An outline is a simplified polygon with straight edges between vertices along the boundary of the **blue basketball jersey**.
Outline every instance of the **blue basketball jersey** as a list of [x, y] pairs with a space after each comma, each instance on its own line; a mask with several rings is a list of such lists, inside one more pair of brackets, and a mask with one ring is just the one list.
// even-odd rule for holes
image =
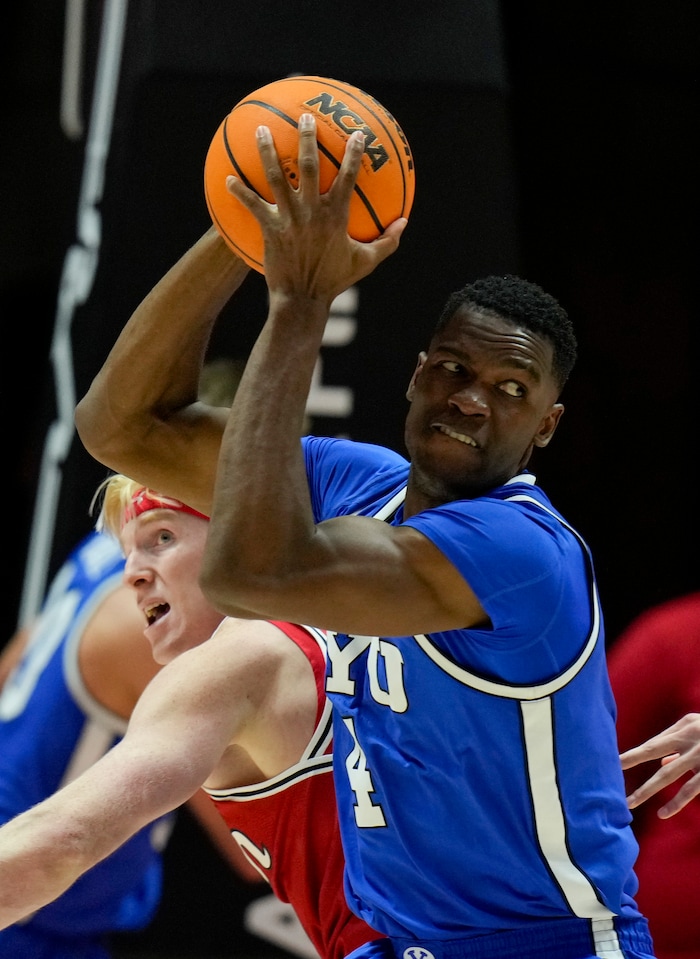
[[[97, 532], [89, 534], [72, 552], [55, 577], [22, 660], [9, 677], [0, 695], [0, 824], [46, 798], [100, 758], [123, 735], [127, 723], [98, 703], [84, 686], [78, 664], [78, 651], [83, 628], [104, 597], [121, 584], [124, 558], [116, 539]], [[143, 927], [153, 916], [161, 895], [161, 851], [173, 823], [170, 815], [144, 829], [104, 861], [92, 868], [59, 898], [37, 912], [27, 921], [0, 932], [0, 955], [23, 959], [45, 954], [40, 948], [55, 937], [56, 948], [45, 955], [99, 955], [82, 951], [81, 938]], [[63, 953], [58, 945], [65, 937], [70, 944]]]
[[[637, 921], [635, 859], [637, 854], [618, 756], [614, 703], [607, 675], [603, 623], [589, 549], [526, 472], [482, 497], [454, 502], [412, 516], [404, 522], [427, 536], [465, 576], [491, 620], [491, 627], [398, 637], [337, 635], [329, 641], [327, 692], [334, 706], [334, 770], [346, 864], [346, 893], [352, 909], [373, 927], [400, 942], [462, 940], [577, 916], [611, 929], [613, 916]], [[305, 438], [303, 444], [315, 520], [357, 513], [401, 525], [408, 462], [384, 448], [335, 439]]]

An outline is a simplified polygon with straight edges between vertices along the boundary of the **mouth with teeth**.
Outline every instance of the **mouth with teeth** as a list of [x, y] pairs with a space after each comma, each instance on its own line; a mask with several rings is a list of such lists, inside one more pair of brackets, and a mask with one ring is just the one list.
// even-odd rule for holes
[[466, 434], [461, 433], [451, 429], [449, 427], [442, 425], [437, 426], [438, 431], [445, 435], [469, 446], [476, 448], [479, 446], [478, 445], [474, 438]]
[[144, 610], [145, 616], [147, 621], [147, 625], [150, 626], [169, 612], [169, 604], [165, 603], [155, 605]]

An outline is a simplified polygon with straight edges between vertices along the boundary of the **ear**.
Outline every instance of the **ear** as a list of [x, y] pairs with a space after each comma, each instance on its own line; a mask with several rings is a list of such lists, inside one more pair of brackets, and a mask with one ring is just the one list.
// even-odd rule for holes
[[410, 403], [412, 402], [415, 392], [415, 388], [418, 377], [424, 365], [427, 358], [427, 353], [422, 350], [419, 354], [416, 367], [413, 373], [406, 392], [406, 397]]
[[555, 431], [561, 417], [564, 411], [564, 406], [560, 403], [556, 403], [550, 409], [543, 419], [533, 441], [535, 447], [543, 448], [548, 445]]

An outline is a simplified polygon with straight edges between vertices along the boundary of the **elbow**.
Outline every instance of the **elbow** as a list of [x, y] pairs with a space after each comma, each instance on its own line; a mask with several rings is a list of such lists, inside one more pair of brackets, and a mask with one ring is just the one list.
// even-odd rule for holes
[[132, 475], [148, 455], [148, 444], [144, 436], [142, 424], [133, 417], [127, 418], [125, 414], [120, 417], [111, 413], [109, 405], [97, 400], [88, 392], [76, 405], [74, 413], [74, 423], [81, 442], [88, 453], [96, 460], [114, 471]]
[[77, 403], [74, 413], [74, 421], [77, 433], [83, 445], [89, 454], [99, 461], [108, 464], [113, 450], [114, 437], [109, 428], [109, 418], [100, 412], [89, 392]]
[[87, 451], [94, 455], [93, 451], [99, 442], [99, 430], [93, 411], [92, 405], [89, 401], [89, 395], [85, 395], [77, 404], [74, 413], [74, 421], [77, 433], [82, 443]]

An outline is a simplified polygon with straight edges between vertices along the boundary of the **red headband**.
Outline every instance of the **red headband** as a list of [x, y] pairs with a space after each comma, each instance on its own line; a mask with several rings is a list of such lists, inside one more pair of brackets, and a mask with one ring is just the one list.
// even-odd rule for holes
[[143, 513], [155, 509], [170, 509], [185, 512], [208, 521], [209, 517], [180, 501], [176, 499], [155, 494], [155, 499], [146, 487], [141, 487], [133, 493], [131, 505], [124, 510], [123, 525]]

